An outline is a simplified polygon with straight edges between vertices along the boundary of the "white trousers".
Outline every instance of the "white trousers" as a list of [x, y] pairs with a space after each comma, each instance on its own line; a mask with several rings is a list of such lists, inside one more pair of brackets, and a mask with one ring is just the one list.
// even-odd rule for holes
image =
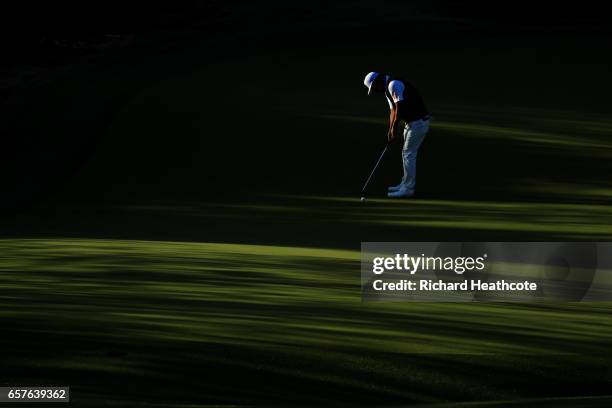
[[400, 189], [404, 191], [414, 192], [416, 181], [416, 163], [418, 150], [429, 129], [430, 119], [425, 120], [419, 120], [408, 123], [404, 129], [404, 140], [402, 152], [403, 170], [403, 176]]

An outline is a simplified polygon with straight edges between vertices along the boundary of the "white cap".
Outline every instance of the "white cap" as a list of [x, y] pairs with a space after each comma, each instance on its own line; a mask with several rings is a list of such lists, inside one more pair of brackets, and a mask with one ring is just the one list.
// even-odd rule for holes
[[366, 75], [364, 80], [364, 84], [368, 89], [368, 94], [369, 96], [371, 92], [371, 88], [374, 81], [378, 76], [380, 74], [377, 72], [371, 72]]

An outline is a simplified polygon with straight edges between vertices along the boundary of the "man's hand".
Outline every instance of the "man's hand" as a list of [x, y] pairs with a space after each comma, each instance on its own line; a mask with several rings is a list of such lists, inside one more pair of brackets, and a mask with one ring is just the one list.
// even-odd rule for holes
[[388, 137], [388, 141], [390, 142], [395, 139], [394, 130], [392, 127], [391, 129], [389, 129], [387, 137]]

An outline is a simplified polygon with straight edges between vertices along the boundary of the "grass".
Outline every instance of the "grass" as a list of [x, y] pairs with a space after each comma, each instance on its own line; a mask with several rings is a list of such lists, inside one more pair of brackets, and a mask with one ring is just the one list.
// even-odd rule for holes
[[[358, 245], [363, 241], [609, 240], [612, 235], [609, 165], [611, 119], [606, 113], [590, 113], [581, 88], [558, 79], [581, 78], [602, 88], [589, 88], [589, 102], [606, 112], [608, 72], [592, 38], [579, 43], [580, 56], [593, 46], [592, 63], [563, 65], [557, 57], [576, 59], [567, 44], [522, 38], [524, 49], [460, 35], [405, 52], [374, 46], [365, 59], [362, 48], [331, 41], [327, 49], [268, 50], [270, 55], [237, 55], [229, 41], [218, 43], [230, 53], [211, 65], [211, 55], [196, 47], [146, 58], [139, 54], [117, 66], [97, 66], [43, 87], [14, 120], [35, 141], [22, 148], [20, 188], [35, 191], [39, 184], [55, 194], [28, 211], [3, 220], [0, 231], [0, 318], [6, 334], [0, 338], [4, 353], [1, 384], [69, 384], [77, 406], [389, 405], [460, 406], [609, 406], [611, 326], [611, 304], [361, 303]], [[361, 79], [375, 61], [386, 61], [393, 57], [387, 68], [417, 78], [435, 115], [432, 130], [420, 152], [417, 198], [405, 202], [379, 198], [398, 175], [399, 160], [394, 160], [378, 174], [366, 204], [358, 202], [358, 192], [384, 141], [385, 101], [364, 97]], [[73, 160], [86, 164], [74, 169]]]
[[[311, 404], [341, 402], [348, 393], [358, 393], [368, 400], [425, 401], [439, 399], [492, 399], [558, 395], [557, 381], [569, 381], [581, 389], [600, 394], [605, 389], [612, 321], [609, 317], [612, 306], [605, 303], [530, 305], [397, 303], [361, 304], [357, 251], [314, 248], [212, 243], [58, 238], [1, 240], [2, 321], [11, 328], [12, 336], [2, 340], [7, 367], [21, 371], [12, 381], [41, 381], [49, 371], [72, 386], [75, 399], [136, 399], [145, 393], [157, 400], [174, 401], [178, 395], [194, 399], [189, 387], [201, 387], [202, 376], [206, 376], [206, 401], [210, 403], [269, 403], [281, 401]], [[482, 371], [499, 375], [499, 381], [482, 383]], [[104, 392], [92, 380], [106, 378]], [[545, 377], [555, 385], [529, 383]], [[217, 367], [219, 376], [210, 375], [210, 367]], [[563, 372], [574, 369], [571, 381]]]

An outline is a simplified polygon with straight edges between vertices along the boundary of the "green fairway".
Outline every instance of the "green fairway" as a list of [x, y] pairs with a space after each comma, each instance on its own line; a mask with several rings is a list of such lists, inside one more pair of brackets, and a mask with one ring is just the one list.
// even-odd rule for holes
[[[0, 241], [2, 253], [2, 319], [20, 337], [2, 340], [7, 368], [24, 374], [12, 376], [12, 382], [44, 381], [48, 372], [72, 384], [76, 401], [87, 396], [100, 400], [131, 399], [150, 392], [167, 401], [193, 397], [189, 388], [201, 387], [202, 376], [222, 367], [222, 371], [206, 380], [207, 400], [211, 403], [244, 403], [300, 400], [305, 403], [330, 403], [356, 392], [368, 399], [423, 401], [441, 399], [498, 399], [558, 394], [558, 383], [568, 382], [597, 394], [605, 389], [612, 322], [612, 304], [539, 305], [399, 303], [362, 304], [360, 298], [357, 251], [314, 248], [209, 243], [86, 239], [26, 239]], [[500, 376], [496, 381], [483, 383], [482, 370]], [[109, 378], [103, 393], [90, 378]], [[257, 383], [258, 374], [275, 381]], [[129, 390], [121, 385], [129, 379]]]
[[[24, 136], [14, 198], [18, 208], [0, 223], [0, 311], [3, 385], [49, 384], [70, 385], [74, 406], [110, 406], [157, 407], [375, 405], [442, 407], [608, 406], [611, 402], [612, 303], [361, 303], [359, 243], [367, 241], [609, 241], [612, 236], [612, 125], [608, 58], [601, 50], [609, 45], [596, 34], [578, 41], [532, 36], [478, 36], [460, 29], [429, 37], [425, 27], [422, 42], [407, 51], [393, 46], [393, 41], [357, 46], [341, 35], [307, 38], [302, 46], [268, 44], [262, 52], [248, 51], [248, 33], [165, 44], [162, 52], [153, 52], [144, 45], [102, 63], [70, 67], [53, 79], [29, 89], [11, 117], [12, 131]], [[434, 115], [431, 130], [420, 151], [416, 198], [394, 201], [384, 198], [387, 186], [397, 183], [401, 172], [399, 146], [394, 146], [363, 204], [359, 200], [361, 186], [385, 143], [387, 107], [383, 98], [366, 98], [362, 75], [384, 60], [385, 68], [415, 79]], [[566, 79], [580, 78], [580, 86]]]

